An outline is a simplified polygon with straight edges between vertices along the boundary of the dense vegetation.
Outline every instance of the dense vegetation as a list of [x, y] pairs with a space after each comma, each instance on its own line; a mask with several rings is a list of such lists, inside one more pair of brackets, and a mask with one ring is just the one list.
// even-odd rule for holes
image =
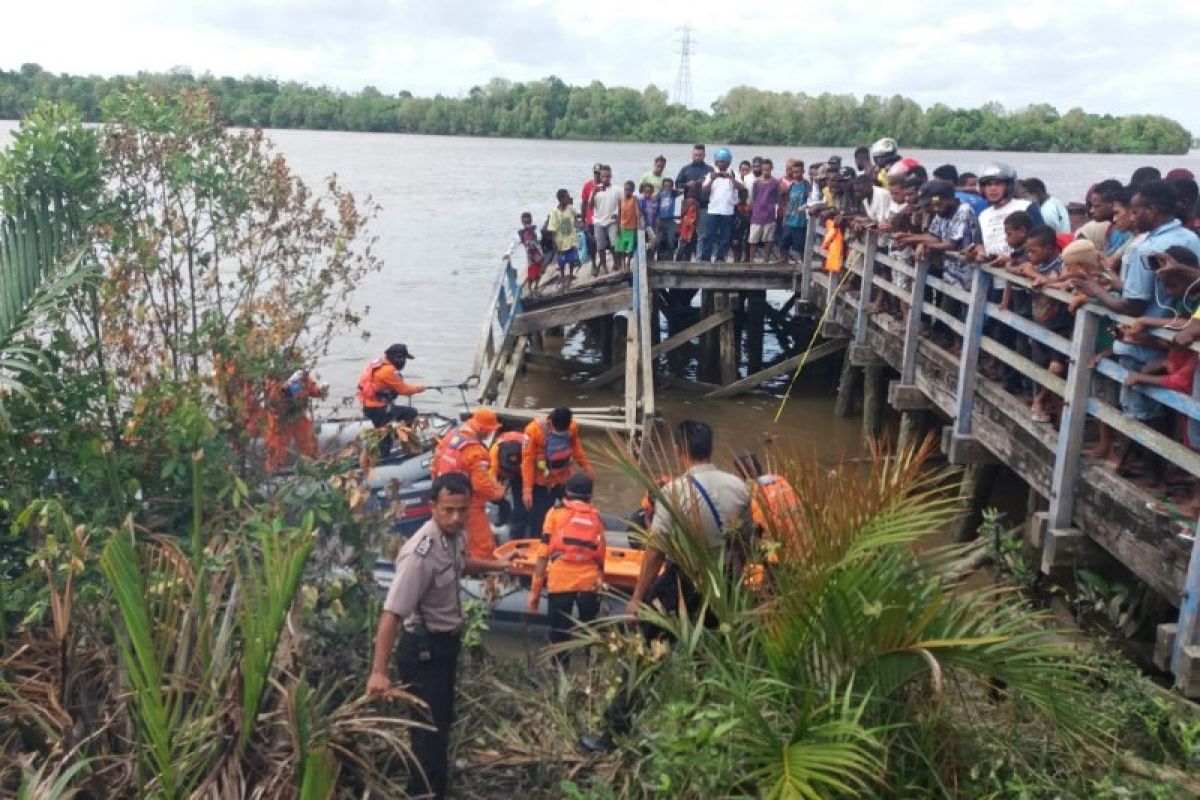
[[267, 480], [260, 447], [265, 383], [319, 358], [332, 338], [357, 324], [349, 298], [363, 276], [378, 267], [366, 230], [374, 211], [330, 180], [315, 191], [295, 177], [259, 131], [228, 131], [204, 91], [157, 97], [133, 89], [106, 99], [104, 131], [84, 126], [69, 109], [44, 102], [29, 115], [0, 159], [0, 646], [0, 796], [23, 798], [329, 798], [332, 789], [397, 796], [392, 780], [403, 777], [408, 717], [361, 699], [361, 663], [376, 603], [368, 570], [381, 526], [363, 515], [356, 481], [343, 479], [346, 462], [306, 462], [286, 484]]
[[559, 139], [622, 140], [657, 142], [719, 141], [732, 143], [851, 146], [891, 135], [907, 148], [1083, 152], [1186, 153], [1193, 137], [1177, 122], [1158, 115], [1100, 116], [1075, 107], [1063, 114], [1045, 103], [1010, 112], [994, 102], [975, 109], [953, 109], [941, 103], [925, 109], [909, 98], [776, 92], [736, 86], [714, 103], [710, 114], [671, 103], [666, 92], [652, 85], [641, 91], [595, 83], [572, 87], [555, 77], [525, 83], [496, 79], [459, 97], [417, 97], [406, 91], [391, 96], [369, 86], [356, 93], [264, 78], [198, 77], [185, 70], [114, 77], [54, 75], [31, 63], [13, 71], [0, 70], [0, 118], [20, 118], [43, 99], [71, 102], [91, 121], [102, 121], [103, 99], [135, 80], [149, 88], [170, 91], [204, 86], [216, 97], [220, 113], [230, 125], [245, 126]]

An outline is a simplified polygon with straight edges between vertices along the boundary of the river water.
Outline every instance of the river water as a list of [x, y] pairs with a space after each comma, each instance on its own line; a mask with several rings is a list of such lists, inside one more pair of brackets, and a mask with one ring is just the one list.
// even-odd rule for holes
[[[691, 155], [688, 144], [597, 143], [282, 130], [268, 133], [296, 172], [316, 188], [332, 172], [362, 200], [369, 196], [382, 207], [373, 229], [385, 268], [365, 281], [359, 296], [369, 308], [364, 328], [371, 336], [369, 342], [354, 334], [335, 342], [327, 362], [315, 366], [320, 380], [331, 384], [331, 400], [350, 401], [361, 365], [393, 342], [406, 342], [416, 355], [405, 373], [407, 378], [429, 384], [456, 383], [466, 376], [477, 345], [484, 311], [503, 255], [526, 210], [540, 223], [554, 204], [555, 190], [566, 187], [576, 199], [594, 161], [612, 164], [615, 182], [641, 177], [658, 154], [667, 156], [667, 175], [674, 176]], [[803, 381], [777, 424], [772, 422], [778, 401], [757, 397], [705, 402], [680, 390], [659, 390], [658, 403], [668, 424], [691, 415], [714, 423], [719, 450], [748, 449], [773, 436], [781, 452], [801, 452], [832, 459], [859, 449], [859, 422], [834, 418], [828, 382]], [[1136, 167], [1152, 163], [1164, 171], [1182, 165], [1200, 174], [1200, 151], [1178, 156], [906, 151], [931, 168], [945, 162], [973, 172], [992, 159], [1007, 161], [1024, 177], [1039, 176], [1062, 201], [1081, 200], [1087, 186], [1109, 176], [1126, 180]], [[614, 394], [585, 396], [567, 380], [531, 370], [522, 387], [529, 405], [543, 407], [557, 404], [602, 405], [619, 401]], [[849, 164], [852, 149], [760, 147], [733, 147], [735, 161], [760, 155], [774, 159], [778, 173], [787, 157], [824, 161], [835, 151]], [[633, 492], [605, 469], [597, 487], [599, 502], [615, 509], [634, 502]], [[462, 409], [456, 393], [419, 398], [422, 405], [450, 412]], [[0, 141], [6, 142], [15, 123], [0, 121]], [[579, 336], [565, 344], [569, 350], [579, 350]], [[355, 413], [352, 404], [339, 413]]]

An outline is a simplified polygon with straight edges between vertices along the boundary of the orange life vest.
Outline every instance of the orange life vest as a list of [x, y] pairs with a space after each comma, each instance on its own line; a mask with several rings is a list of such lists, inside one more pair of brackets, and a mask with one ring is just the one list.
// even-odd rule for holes
[[837, 273], [842, 271], [844, 255], [844, 238], [841, 230], [832, 219], [826, 221], [825, 232], [822, 245], [826, 252], [826, 256], [823, 269], [829, 273]]
[[781, 512], [786, 514], [796, 504], [796, 496], [793, 488], [786, 479], [779, 475], [771, 474], [759, 476], [757, 483], [761, 490], [763, 503], [772, 514]]
[[596, 508], [588, 503], [576, 500], [565, 500], [562, 507], [570, 512], [551, 534], [548, 544], [547, 552], [549, 561], [560, 560], [577, 563], [595, 562], [603, 569], [604, 559], [600, 548], [605, 532], [604, 524]]
[[[473, 444], [483, 447], [486, 454], [486, 448], [475, 432], [466, 426], [450, 430], [438, 443], [430, 468], [433, 478], [453, 471], [469, 475], [469, 468], [466, 462], [464, 451], [468, 446]], [[482, 466], [487, 467], [486, 455]]]
[[360, 403], [365, 404], [383, 402], [389, 402], [396, 397], [394, 393], [379, 384], [375, 379], [376, 372], [388, 362], [383, 358], [378, 358], [371, 361], [361, 374], [357, 385], [358, 389], [357, 396]]

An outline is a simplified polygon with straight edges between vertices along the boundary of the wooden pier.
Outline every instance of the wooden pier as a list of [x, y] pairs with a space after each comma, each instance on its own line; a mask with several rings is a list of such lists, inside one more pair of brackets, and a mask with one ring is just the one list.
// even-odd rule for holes
[[[863, 384], [864, 432], [877, 435], [884, 401], [902, 413], [901, 435], [912, 436], [918, 418], [943, 418], [943, 449], [948, 459], [978, 474], [992, 473], [1003, 463], [1039, 494], [1048, 510], [1035, 514], [1028, 528], [1028, 541], [1040, 551], [1041, 569], [1047, 573], [1085, 565], [1107, 553], [1179, 610], [1177, 622], [1159, 627], [1155, 657], [1185, 695], [1200, 698], [1200, 548], [1179, 533], [1178, 524], [1152, 510], [1155, 498], [1141, 487], [1080, 454], [1088, 419], [1107, 425], [1191, 475], [1200, 477], [1200, 456], [1177, 441], [1120, 413], [1093, 384], [1094, 372], [1120, 383], [1126, 372], [1110, 358], [1091, 366], [1099, 325], [1124, 319], [1092, 303], [1079, 311], [1069, 340], [988, 301], [988, 289], [997, 277], [1027, 287], [1029, 282], [989, 268], [977, 270], [971, 287], [965, 290], [934, 277], [925, 261], [909, 264], [878, 252], [875, 233], [848, 246], [847, 273], [826, 273], [810, 225], [800, 265], [647, 262], [642, 242], [630, 273], [581, 280], [563, 291], [522, 299], [515, 270], [507, 267], [497, 286], [474, 366], [483, 386], [482, 399], [502, 413], [525, 418], [530, 412], [512, 406], [516, 377], [527, 360], [555, 361], [530, 347], [545, 330], [595, 319], [609, 320], [623, 347], [584, 384], [592, 388], [625, 380], [623, 407], [579, 410], [580, 424], [625, 431], [637, 441], [654, 422], [655, 360], [698, 337], [707, 343], [702, 360], [717, 361], [703, 376], [712, 398], [745, 392], [821, 357], [847, 350], [838, 401], [841, 414], [849, 412], [852, 387]], [[986, 354], [1064, 399], [1059, 425], [1033, 422], [1027, 401], [980, 374], [980, 359]], [[778, 363], [762, 366], [762, 331], [770, 320], [800, 312], [824, 324], [814, 348], [801, 347]], [[702, 295], [700, 320], [658, 342], [658, 290], [696, 290]], [[1066, 378], [1055, 376], [983, 331], [1002, 326], [1063, 354], [1070, 366]], [[1137, 389], [1186, 417], [1200, 419], [1200, 403], [1180, 393], [1140, 385]], [[962, 341], [959, 353], [945, 350], [924, 334], [922, 319], [940, 322]], [[912, 310], [905, 321], [872, 311], [879, 295], [889, 295]], [[739, 357], [734, 310], [745, 304], [748, 352]], [[927, 299], [932, 291], [966, 307], [960, 318]], [[790, 299], [777, 310], [764, 302], [762, 292], [782, 289]], [[751, 365], [748, 376], [739, 375], [739, 359]], [[1066, 294], [1047, 292], [1065, 302]]]

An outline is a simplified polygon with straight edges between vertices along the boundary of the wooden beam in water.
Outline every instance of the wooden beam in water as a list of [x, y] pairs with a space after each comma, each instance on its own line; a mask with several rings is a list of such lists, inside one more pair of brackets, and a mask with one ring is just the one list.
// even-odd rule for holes
[[524, 336], [518, 336], [503, 375], [503, 393], [499, 402], [503, 406], [509, 406], [514, 393], [517, 377], [527, 354], [528, 337]]
[[807, 365], [845, 349], [847, 345], [847, 339], [838, 339], [825, 342], [815, 347], [809, 352], [795, 355], [729, 385], [721, 387], [705, 395], [706, 399], [713, 398], [730, 397], [750, 390], [771, 379], [790, 372], [803, 361]]
[[[732, 319], [732, 312], [721, 312], [709, 316], [694, 324], [665, 340], [651, 349], [651, 360], [674, 350], [700, 335]], [[624, 370], [624, 366], [617, 366], [602, 373], [582, 384], [581, 388], [586, 389], [601, 388], [621, 379]]]

